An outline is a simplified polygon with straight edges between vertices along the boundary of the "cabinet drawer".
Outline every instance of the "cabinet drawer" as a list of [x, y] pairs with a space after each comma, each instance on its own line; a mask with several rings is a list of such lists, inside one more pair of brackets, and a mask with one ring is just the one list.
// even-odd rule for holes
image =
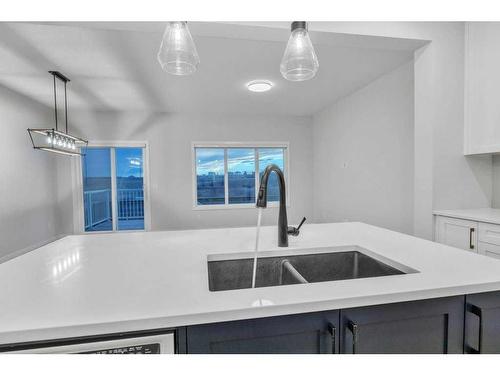
[[487, 223], [479, 223], [479, 230], [478, 241], [486, 243], [500, 246], [500, 225], [491, 224]]
[[484, 242], [479, 242], [478, 245], [478, 250], [479, 254], [481, 254], [494, 258], [500, 259], [500, 245], [496, 245]]

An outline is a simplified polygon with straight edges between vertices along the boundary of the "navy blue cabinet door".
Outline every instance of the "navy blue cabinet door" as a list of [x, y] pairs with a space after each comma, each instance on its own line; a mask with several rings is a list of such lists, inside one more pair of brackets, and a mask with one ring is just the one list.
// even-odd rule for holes
[[466, 296], [465, 321], [465, 332], [464, 349], [465, 353], [481, 353], [500, 354], [500, 292], [491, 292]]
[[334, 311], [292, 315], [246, 320], [200, 325], [187, 327], [187, 353], [207, 354], [211, 353], [224, 354], [274, 354], [287, 353], [294, 354], [334, 353], [338, 352], [338, 335], [339, 311]]
[[340, 344], [342, 353], [366, 354], [401, 353], [417, 354], [422, 353], [463, 353], [464, 296], [435, 299], [373, 306], [341, 310], [341, 325]]

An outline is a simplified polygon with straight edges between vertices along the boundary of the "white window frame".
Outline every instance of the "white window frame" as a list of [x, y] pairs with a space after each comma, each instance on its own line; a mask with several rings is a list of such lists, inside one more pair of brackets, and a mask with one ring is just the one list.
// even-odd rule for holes
[[[287, 206], [290, 206], [291, 189], [290, 188], [290, 146], [289, 142], [271, 142], [267, 141], [257, 142], [219, 142], [193, 141], [191, 146], [192, 156], [192, 194], [193, 210], [207, 210], [255, 208], [255, 203], [228, 203], [228, 182], [227, 151], [228, 148], [251, 148], [255, 149], [264, 148], [280, 148], [284, 149], [283, 160], [286, 189], [286, 196]], [[197, 171], [196, 148], [224, 148], [224, 165], [225, 203], [216, 205], [198, 205], [197, 200]], [[255, 198], [257, 195], [260, 181], [259, 172], [255, 177]], [[257, 152], [255, 155], [256, 171], [259, 171], [259, 156]], [[280, 202], [269, 202], [267, 207], [278, 207]]]
[[[89, 141], [88, 148], [111, 148], [111, 171], [113, 219], [113, 230], [107, 231], [95, 231], [85, 232], [84, 214], [82, 161], [81, 157], [72, 158], [72, 168], [73, 174], [72, 178], [73, 184], [72, 188], [73, 194], [73, 219], [74, 233], [79, 234], [114, 233], [119, 233], [142, 232], [151, 230], [151, 218], [149, 157], [150, 149], [148, 141]], [[116, 191], [115, 187], [116, 181], [115, 177], [116, 173], [115, 152], [115, 148], [121, 147], [134, 147], [143, 149], [143, 174], [144, 196], [144, 229], [122, 230], [118, 230], [116, 217], [117, 217], [115, 198]]]

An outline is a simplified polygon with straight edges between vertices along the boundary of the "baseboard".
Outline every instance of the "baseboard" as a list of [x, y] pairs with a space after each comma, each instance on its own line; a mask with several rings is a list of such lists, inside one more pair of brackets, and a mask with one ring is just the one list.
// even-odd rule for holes
[[44, 241], [31, 245], [21, 249], [16, 250], [4, 256], [0, 257], [0, 264], [8, 261], [14, 258], [18, 257], [34, 250], [42, 246], [46, 245], [62, 238], [68, 235], [69, 234], [62, 234], [53, 237]]

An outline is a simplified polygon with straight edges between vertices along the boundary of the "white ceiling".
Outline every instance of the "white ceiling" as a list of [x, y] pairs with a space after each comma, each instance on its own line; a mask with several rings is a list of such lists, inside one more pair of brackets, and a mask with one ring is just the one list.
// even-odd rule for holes
[[[192, 76], [178, 77], [163, 73], [156, 58], [164, 24], [158, 23], [75, 23], [53, 24], [0, 23], [0, 84], [50, 106], [53, 102], [51, 77], [47, 70], [59, 70], [71, 78], [68, 90], [70, 108], [101, 110], [140, 110], [170, 112], [218, 112], [256, 114], [311, 115], [340, 98], [358, 89], [413, 57], [413, 51], [425, 42], [405, 39], [382, 38], [315, 32], [310, 33], [321, 65], [315, 78], [306, 82], [289, 82], [280, 77], [279, 64], [289, 33], [281, 23], [276, 23], [276, 28], [229, 24], [190, 23], [201, 61], [198, 71]], [[252, 93], [246, 90], [245, 83], [255, 79], [269, 79], [276, 85], [267, 93]]]

